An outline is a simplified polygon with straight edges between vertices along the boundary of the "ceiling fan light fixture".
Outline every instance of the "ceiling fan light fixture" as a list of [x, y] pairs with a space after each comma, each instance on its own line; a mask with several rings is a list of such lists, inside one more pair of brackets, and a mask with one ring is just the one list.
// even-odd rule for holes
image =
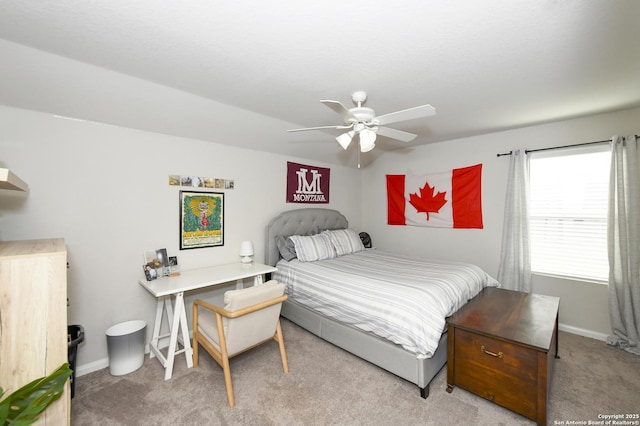
[[342, 134], [337, 137], [336, 138], [337, 141], [344, 150], [346, 150], [350, 144], [352, 140], [355, 133], [353, 130]]
[[364, 129], [359, 133], [360, 143], [360, 148], [361, 152], [368, 152], [372, 150], [375, 146], [376, 134], [375, 132], [369, 129]]

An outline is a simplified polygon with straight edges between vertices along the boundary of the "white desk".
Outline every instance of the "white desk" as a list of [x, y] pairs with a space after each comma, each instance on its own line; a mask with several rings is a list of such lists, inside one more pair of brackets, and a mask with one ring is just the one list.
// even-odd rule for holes
[[[254, 285], [262, 283], [264, 274], [275, 272], [276, 268], [271, 266], [255, 263], [248, 264], [235, 263], [184, 271], [179, 276], [171, 277], [164, 277], [151, 281], [141, 278], [138, 282], [153, 295], [157, 298], [157, 307], [153, 335], [150, 345], [150, 358], [157, 357], [165, 369], [165, 380], [171, 379], [175, 355], [185, 353], [187, 367], [191, 368], [193, 364], [193, 351], [191, 347], [184, 300], [184, 292], [222, 284], [237, 281], [236, 288], [243, 288], [243, 279], [254, 277]], [[158, 347], [159, 338], [171, 337], [166, 358]], [[160, 335], [163, 312], [166, 312], [167, 320], [169, 327], [169, 334]], [[176, 351], [178, 339], [184, 348]], [[175, 296], [175, 303], [171, 305], [171, 296]]]

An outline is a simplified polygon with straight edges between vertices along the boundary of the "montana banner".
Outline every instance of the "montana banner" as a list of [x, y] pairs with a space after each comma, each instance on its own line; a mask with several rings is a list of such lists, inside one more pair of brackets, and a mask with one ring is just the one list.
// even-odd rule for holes
[[404, 225], [451, 228], [483, 228], [482, 214], [481, 185], [482, 163], [465, 168], [455, 169], [448, 172], [435, 173], [419, 175], [387, 175], [388, 221], [388, 225]]
[[291, 203], [329, 203], [330, 169], [295, 163], [291, 162], [287, 162], [287, 179], [286, 202]]

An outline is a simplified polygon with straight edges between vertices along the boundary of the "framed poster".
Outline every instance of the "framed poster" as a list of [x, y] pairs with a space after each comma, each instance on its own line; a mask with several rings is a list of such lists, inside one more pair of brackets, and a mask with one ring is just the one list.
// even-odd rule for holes
[[224, 246], [224, 193], [185, 191], [180, 191], [180, 250], [220, 246]]

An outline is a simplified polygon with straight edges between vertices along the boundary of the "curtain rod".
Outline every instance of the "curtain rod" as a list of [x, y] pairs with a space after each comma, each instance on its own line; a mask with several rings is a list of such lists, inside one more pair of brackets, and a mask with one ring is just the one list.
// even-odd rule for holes
[[[589, 145], [596, 144], [607, 143], [611, 142], [611, 138], [606, 140], [597, 141], [581, 143], [577, 144], [560, 146], [544, 148], [529, 150], [524, 150], [525, 154], [533, 152], [544, 151], [558, 149], [573, 147]], [[498, 153], [496, 157], [507, 156], [512, 155], [513, 151], [511, 151], [504, 153]], [[634, 135], [637, 140], [640, 136], [638, 135]]]
[[535, 152], [551, 150], [567, 148], [574, 147], [590, 145], [596, 144], [609, 143], [611, 142], [611, 138], [607, 140], [595, 141], [591, 142], [579, 143], [577, 144], [560, 146], [544, 148], [529, 150], [525, 150], [525, 154], [532, 153], [530, 152]]

